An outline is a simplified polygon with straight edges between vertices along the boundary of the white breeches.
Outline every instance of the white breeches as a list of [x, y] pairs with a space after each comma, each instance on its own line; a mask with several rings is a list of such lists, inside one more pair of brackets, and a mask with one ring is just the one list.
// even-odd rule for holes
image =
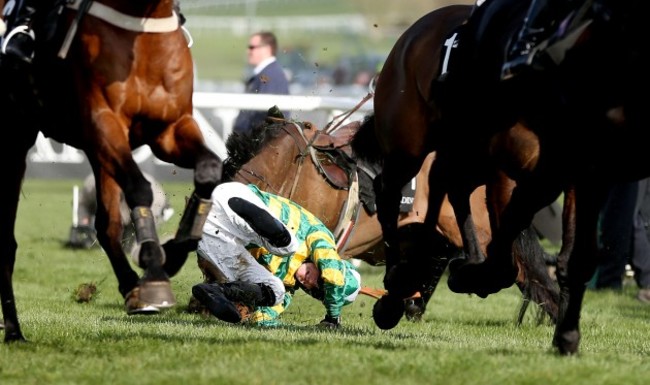
[[203, 258], [214, 266], [221, 272], [228, 282], [237, 281], [242, 281], [250, 283], [263, 284], [270, 288], [274, 293], [276, 301], [275, 305], [279, 304], [283, 299], [285, 292], [285, 288], [283, 282], [264, 267], [257, 262], [241, 243], [241, 241], [225, 232], [219, 232], [216, 234], [204, 234], [198, 245], [197, 253], [199, 258]]

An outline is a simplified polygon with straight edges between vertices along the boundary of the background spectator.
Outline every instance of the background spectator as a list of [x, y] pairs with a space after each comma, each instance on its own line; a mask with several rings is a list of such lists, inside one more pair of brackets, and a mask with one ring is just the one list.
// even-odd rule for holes
[[598, 268], [590, 286], [596, 289], [605, 289], [622, 290], [626, 269], [626, 265], [630, 264], [634, 273], [634, 280], [640, 289], [636, 298], [645, 303], [650, 303], [650, 235], [649, 231], [650, 223], [650, 179], [615, 185], [612, 189], [606, 203], [601, 212], [600, 223], [600, 258]]
[[[288, 80], [284, 71], [276, 59], [276, 55], [278, 47], [277, 38], [272, 32], [262, 31], [251, 35], [249, 39], [248, 50], [248, 63], [252, 68], [252, 75], [246, 80], [245, 93], [264, 94], [276, 94], [289, 95], [289, 87]], [[238, 133], [245, 134], [249, 133], [253, 127], [263, 122], [266, 117], [266, 110], [241, 110], [234, 123], [233, 127], [233, 131]], [[283, 111], [285, 118], [290, 119], [289, 111]]]

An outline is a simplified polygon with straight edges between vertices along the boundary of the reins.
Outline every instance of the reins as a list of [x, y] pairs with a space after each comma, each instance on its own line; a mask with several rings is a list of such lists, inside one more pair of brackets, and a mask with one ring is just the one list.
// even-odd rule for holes
[[[297, 188], [301, 170], [304, 163], [304, 158], [313, 151], [313, 142], [320, 132], [318, 130], [315, 136], [310, 140], [305, 136], [303, 130], [297, 122], [291, 121], [285, 119], [268, 117], [273, 121], [281, 124], [281, 129], [287, 133], [294, 141], [299, 151], [293, 162], [297, 161], [297, 166], [292, 185], [287, 198], [292, 199]], [[256, 173], [243, 167], [242, 167], [236, 172], [249, 183], [252, 182], [241, 172], [245, 172], [260, 181], [266, 184], [266, 188], [270, 189], [274, 194], [281, 195], [281, 190], [271, 185], [263, 176]], [[287, 126], [295, 127], [295, 130], [291, 130]], [[295, 134], [299, 134], [299, 137]]]
[[[316, 152], [315, 142], [319, 135], [323, 134], [323, 130], [316, 130], [312, 138], [308, 139], [304, 132], [304, 127], [301, 127], [301, 123], [280, 118], [275, 118], [269, 117], [268, 119], [281, 124], [280, 128], [292, 138], [299, 152], [294, 159], [297, 165], [289, 193], [287, 199], [293, 199], [295, 193], [298, 185], [305, 157], [310, 156], [315, 168], [322, 172]], [[356, 172], [353, 172], [352, 179], [348, 191], [348, 196], [339, 215], [338, 222], [333, 231], [337, 241], [337, 248], [341, 253], [345, 249], [354, 229], [359, 213], [359, 184]], [[278, 195], [284, 195], [281, 190], [271, 185], [265, 177], [242, 166], [237, 172], [246, 182], [252, 183], [248, 176], [252, 176], [265, 184], [264, 190], [270, 191]], [[354, 110], [358, 109], [369, 98], [366, 98], [356, 106]]]
[[332, 134], [339, 128], [340, 128], [342, 123], [358, 110], [369, 100], [374, 97], [374, 89], [378, 76], [377, 74], [371, 81], [369, 85], [369, 91], [354, 107], [347, 111], [334, 117], [325, 127], [322, 131], [327, 134]]

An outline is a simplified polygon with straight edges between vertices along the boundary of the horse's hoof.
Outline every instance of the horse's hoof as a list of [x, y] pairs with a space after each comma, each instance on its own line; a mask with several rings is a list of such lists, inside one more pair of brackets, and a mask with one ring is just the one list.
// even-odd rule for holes
[[160, 312], [160, 309], [156, 307], [142, 301], [140, 297], [140, 288], [136, 287], [127, 294], [125, 300], [125, 309], [128, 315], [141, 314], [155, 314]]
[[579, 330], [573, 330], [562, 333], [556, 333], [553, 339], [553, 344], [558, 350], [561, 355], [572, 355], [578, 353], [579, 344], [581, 336]]
[[140, 288], [139, 292], [140, 300], [152, 306], [163, 309], [173, 307], [176, 303], [175, 297], [171, 289], [171, 285], [169, 281], [145, 281], [140, 283], [139, 288]]
[[4, 343], [9, 344], [13, 344], [28, 343], [28, 342], [21, 333], [14, 333], [10, 335], [5, 335], [4, 342]]
[[454, 258], [449, 261], [448, 267], [450, 274], [454, 274], [461, 268], [468, 263], [467, 258], [463, 257], [456, 257], [458, 258]]
[[410, 298], [405, 300], [404, 299], [405, 305], [405, 313], [406, 319], [413, 322], [417, 322], [421, 321], [423, 315], [425, 310], [423, 304], [423, 302], [419, 299]]
[[378, 327], [383, 330], [388, 330], [393, 328], [398, 324], [404, 313], [404, 301], [401, 299], [390, 295], [386, 295], [379, 299], [375, 304], [373, 308], [373, 319]]

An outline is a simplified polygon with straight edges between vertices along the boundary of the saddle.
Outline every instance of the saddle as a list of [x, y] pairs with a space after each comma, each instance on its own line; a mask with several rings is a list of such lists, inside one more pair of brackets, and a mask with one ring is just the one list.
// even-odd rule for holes
[[319, 130], [312, 140], [311, 145], [316, 151], [312, 153], [312, 158], [315, 164], [321, 173], [332, 186], [339, 189], [348, 190], [351, 184], [352, 176], [356, 171], [357, 165], [353, 158], [350, 143], [354, 135], [358, 130], [360, 126], [360, 122], [356, 121], [343, 126], [330, 134]]

